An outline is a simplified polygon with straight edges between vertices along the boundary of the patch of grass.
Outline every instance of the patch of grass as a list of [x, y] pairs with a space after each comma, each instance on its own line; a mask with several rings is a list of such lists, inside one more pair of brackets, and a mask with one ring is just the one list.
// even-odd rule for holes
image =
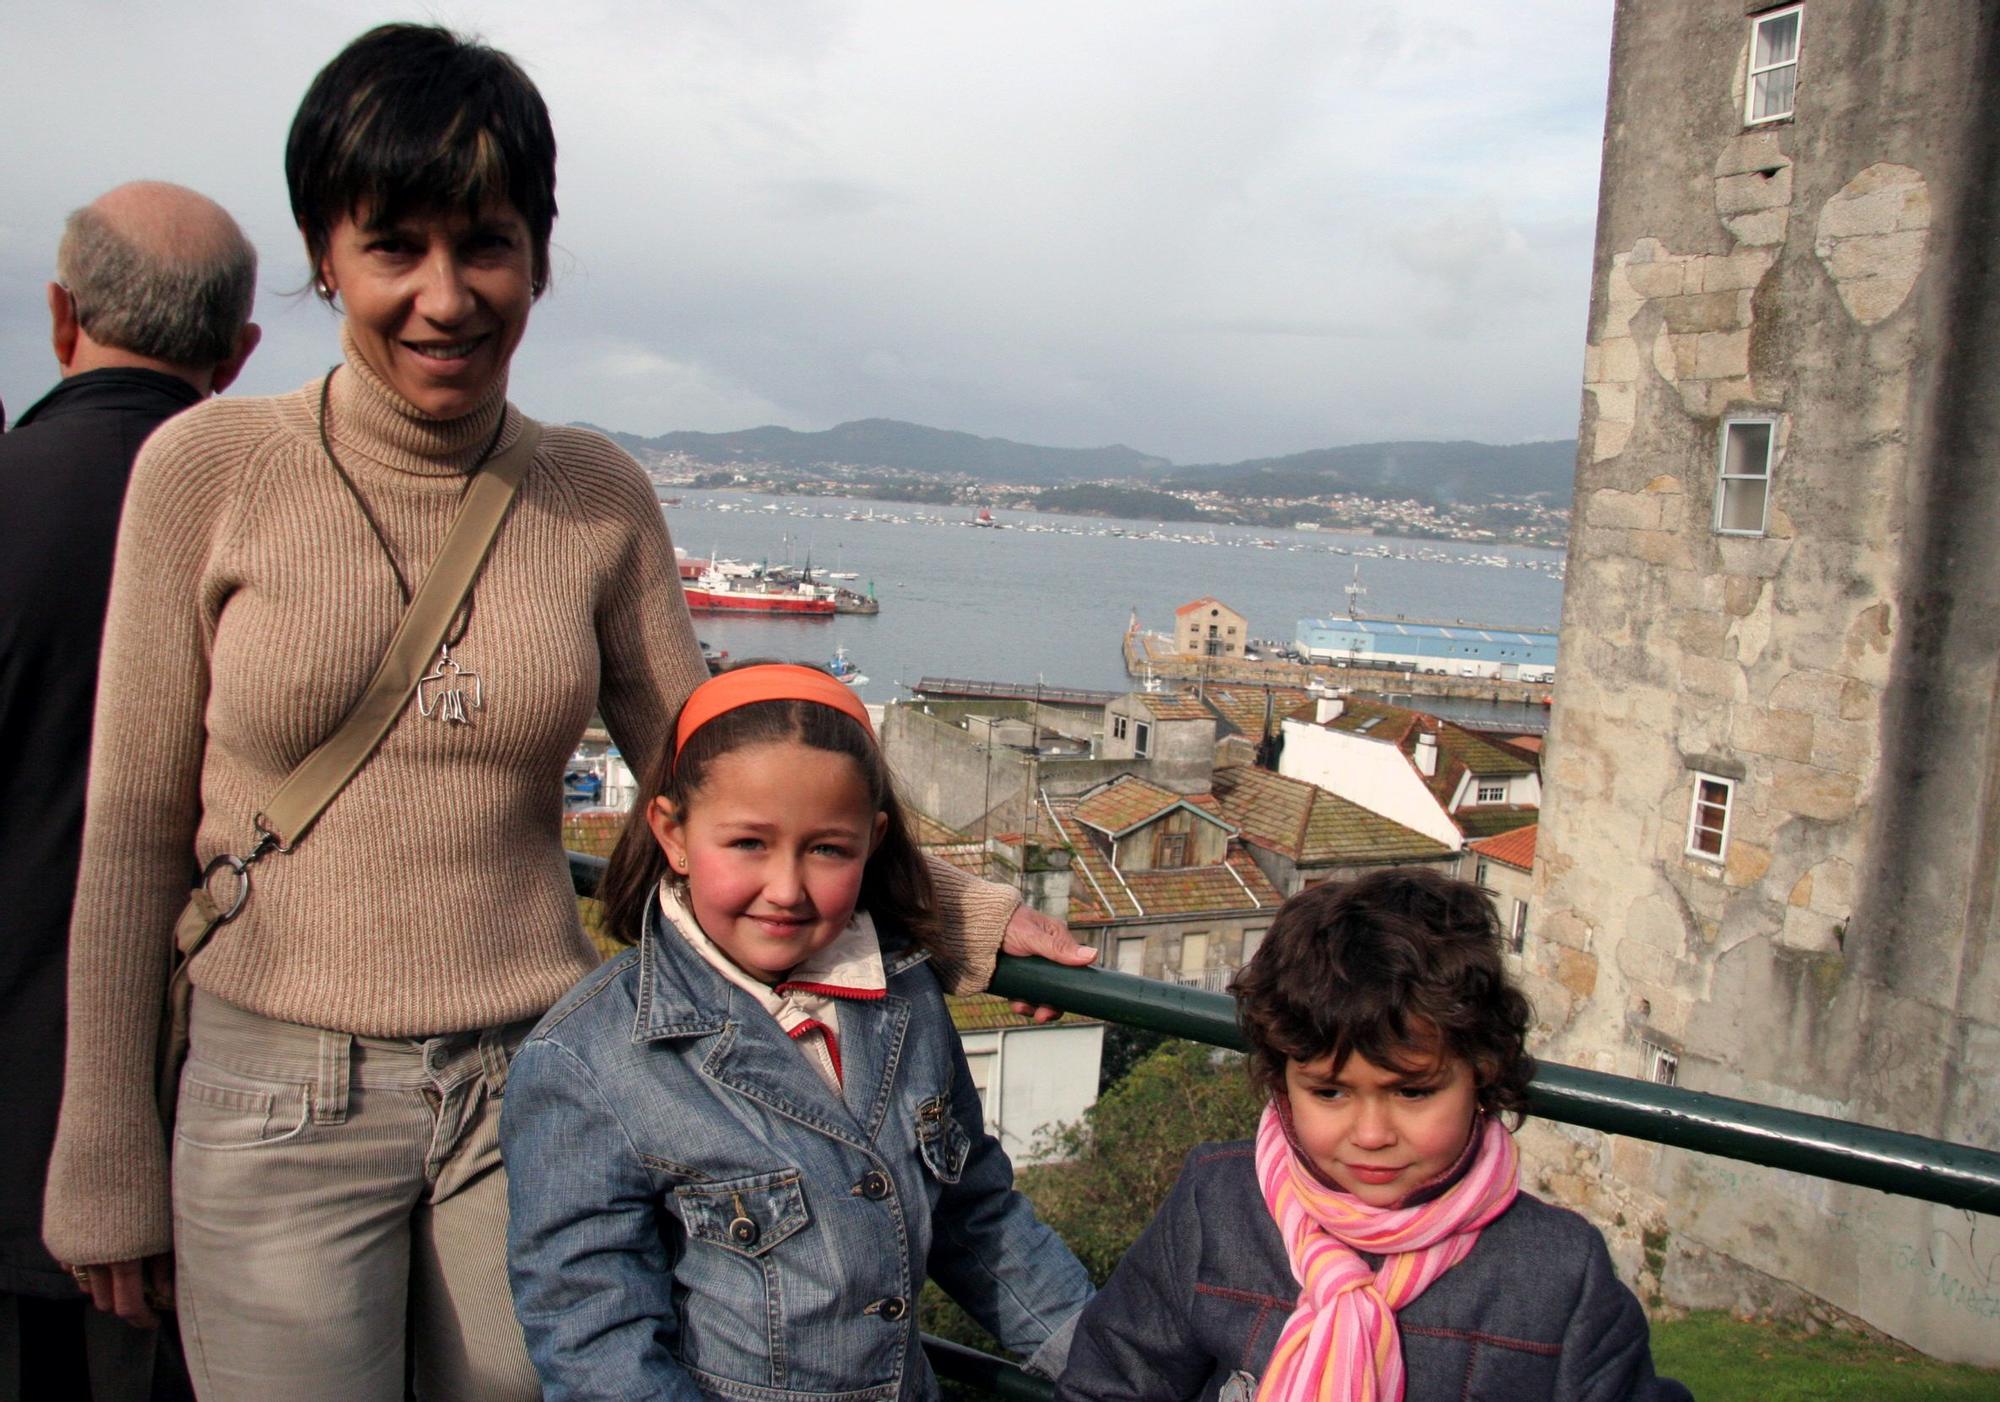
[[1794, 1327], [1764, 1322], [1741, 1321], [1719, 1312], [1697, 1312], [1681, 1320], [1655, 1322], [1651, 1331], [1656, 1370], [1684, 1382], [1700, 1402], [1954, 1402], [1993, 1402], [2000, 1397], [2000, 1371], [1937, 1362], [1909, 1349], [1830, 1329], [1812, 1336]]

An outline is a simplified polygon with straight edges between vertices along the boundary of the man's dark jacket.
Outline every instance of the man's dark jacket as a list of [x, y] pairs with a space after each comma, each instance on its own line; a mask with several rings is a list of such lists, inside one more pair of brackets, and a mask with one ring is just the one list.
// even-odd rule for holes
[[0, 436], [0, 1144], [0, 1291], [62, 1298], [76, 1291], [40, 1243], [42, 1193], [59, 1102], [63, 1067], [68, 922], [77, 873], [98, 656], [120, 511], [133, 458], [154, 427], [202, 397], [184, 380], [151, 370], [116, 368], [68, 377]]

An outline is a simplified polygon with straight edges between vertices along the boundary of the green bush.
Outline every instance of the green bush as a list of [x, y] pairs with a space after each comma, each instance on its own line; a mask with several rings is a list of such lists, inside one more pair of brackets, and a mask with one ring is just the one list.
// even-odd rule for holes
[[[1056, 1159], [1019, 1170], [1018, 1185], [1043, 1218], [1068, 1244], [1100, 1286], [1170, 1192], [1187, 1152], [1197, 1144], [1252, 1135], [1263, 1103], [1249, 1085], [1241, 1057], [1185, 1041], [1169, 1040], [1138, 1062], [1079, 1121], [1056, 1130], [1042, 1148]], [[997, 1344], [934, 1285], [925, 1286], [920, 1317], [924, 1331], [989, 1352], [1000, 1352]]]

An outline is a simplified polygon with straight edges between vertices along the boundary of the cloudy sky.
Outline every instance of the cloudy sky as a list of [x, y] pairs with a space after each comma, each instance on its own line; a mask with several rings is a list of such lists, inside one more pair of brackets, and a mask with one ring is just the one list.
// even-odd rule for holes
[[1384, 438], [1568, 438], [1576, 426], [1609, 35], [1608, 0], [785, 0], [442, 0], [422, 9], [363, 1], [12, 0], [0, 69], [0, 395], [15, 415], [53, 381], [42, 292], [63, 214], [126, 178], [171, 178], [215, 196], [236, 214], [264, 256], [257, 315], [267, 334], [240, 390], [288, 390], [336, 358], [332, 314], [296, 292], [307, 272], [282, 191], [282, 139], [310, 76], [348, 40], [377, 19], [425, 17], [475, 32], [520, 58], [549, 101], [560, 145], [555, 280], [515, 361], [512, 397], [531, 414], [645, 433], [777, 423], [805, 430], [875, 415], [1059, 446], [1123, 443], [1189, 464]]

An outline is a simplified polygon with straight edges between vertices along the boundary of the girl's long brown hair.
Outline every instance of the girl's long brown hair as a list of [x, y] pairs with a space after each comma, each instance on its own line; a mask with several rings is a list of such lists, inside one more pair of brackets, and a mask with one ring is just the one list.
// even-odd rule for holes
[[697, 729], [677, 755], [671, 749], [671, 737], [647, 775], [610, 858], [597, 895], [605, 907], [605, 928], [612, 938], [630, 946], [639, 943], [654, 894], [663, 878], [685, 885], [671, 870], [646, 818], [653, 797], [666, 796], [683, 815], [698, 801], [714, 763], [726, 754], [755, 745], [793, 742], [853, 759], [866, 781], [872, 805], [888, 819], [883, 836], [865, 864], [859, 903], [886, 932], [896, 932], [927, 948], [934, 947], [936, 932], [935, 899], [928, 868], [911, 838], [880, 746], [855, 719], [825, 704], [790, 699], [755, 702], [724, 713]]

